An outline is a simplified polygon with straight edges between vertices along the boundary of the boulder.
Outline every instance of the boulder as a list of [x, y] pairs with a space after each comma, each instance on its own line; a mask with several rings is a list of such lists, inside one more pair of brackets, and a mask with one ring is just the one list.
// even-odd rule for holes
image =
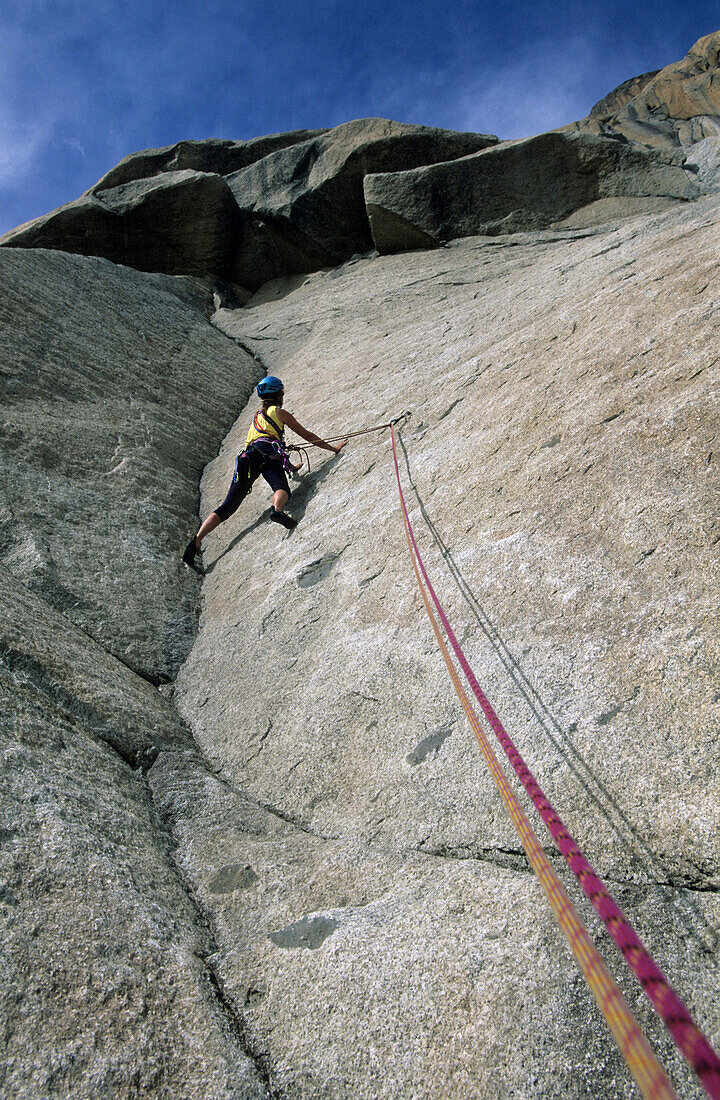
[[267, 239], [265, 271], [254, 266], [251, 283], [244, 252], [241, 248], [234, 281], [253, 286], [279, 275], [313, 271], [372, 249], [373, 244], [363, 201], [363, 179], [368, 172], [395, 172], [422, 165], [452, 160], [497, 143], [496, 136], [454, 132], [427, 127], [401, 124], [381, 119], [364, 119], [348, 123], [309, 140], [268, 155], [247, 168], [227, 177], [241, 211], [251, 214], [266, 228]]
[[569, 216], [572, 212], [599, 199], [617, 196], [659, 196], [690, 200], [700, 194], [694, 175], [682, 167], [683, 157], [641, 150], [628, 143], [587, 134], [550, 133], [509, 143], [448, 163], [401, 172], [370, 175], [365, 179], [364, 192], [374, 243], [379, 252], [391, 252], [410, 247], [430, 247], [457, 237], [540, 229]]
[[[186, 143], [127, 159], [82, 198], [6, 234], [0, 244], [13, 247], [42, 247], [102, 257], [146, 271], [208, 276], [255, 290], [268, 279], [320, 269], [373, 247], [361, 190], [363, 177], [367, 171], [395, 170], [451, 159], [489, 146], [498, 140], [490, 135], [465, 134], [371, 119], [346, 124], [332, 131], [302, 132], [242, 143]], [[233, 157], [247, 166], [227, 176], [173, 165], [230, 166]]]
[[325, 130], [300, 130], [260, 137], [246, 141], [215, 139], [196, 141], [183, 141], [158, 149], [149, 149], [130, 154], [117, 164], [89, 190], [87, 194], [96, 194], [132, 181], [151, 177], [159, 173], [174, 172], [190, 169], [198, 172], [225, 175], [238, 171], [273, 152], [322, 134]]
[[179, 561], [181, 550], [197, 523], [197, 484], [203, 466], [215, 452], [228, 421], [244, 403], [261, 370], [249, 356], [211, 326], [195, 304], [197, 295], [185, 292], [189, 280], [143, 274], [99, 259], [50, 251], [0, 248], [0, 348], [2, 397], [0, 514], [3, 525], [0, 561], [33, 590], [131, 668], [155, 682], [172, 678], [185, 656], [194, 631], [196, 587]]
[[155, 178], [133, 181], [95, 195], [88, 195], [6, 234], [0, 241], [1, 245], [17, 248], [47, 248], [85, 255], [98, 256], [145, 271], [208, 276], [228, 280], [232, 273], [243, 221], [229, 188], [221, 176], [187, 170], [162, 173]]

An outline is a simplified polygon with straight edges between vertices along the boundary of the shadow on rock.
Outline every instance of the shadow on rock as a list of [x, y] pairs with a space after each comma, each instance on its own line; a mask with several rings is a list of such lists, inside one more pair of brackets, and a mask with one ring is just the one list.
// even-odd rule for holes
[[218, 554], [216, 558], [204, 568], [204, 576], [210, 575], [217, 566], [220, 561], [236, 547], [240, 541], [264, 523], [267, 518], [267, 514], [262, 514], [234, 537], [228, 545], [225, 550]]
[[[329, 457], [320, 466], [301, 476], [299, 484], [293, 489], [289, 508], [293, 515], [299, 520], [303, 518], [308, 503], [315, 494], [317, 489], [331, 473], [335, 464]], [[332, 458], [338, 457], [333, 455]]]
[[[326, 461], [315, 470], [305, 474], [297, 487], [293, 488], [290, 505], [291, 514], [299, 521], [303, 519], [308, 502], [314, 495], [318, 486], [322, 483], [331, 471], [333, 463]], [[228, 554], [247, 536], [259, 527], [266, 523], [275, 530], [276, 525], [270, 521], [266, 510], [250, 524], [235, 536], [224, 550], [210, 563], [204, 569], [204, 576], [211, 574], [221, 560]]]

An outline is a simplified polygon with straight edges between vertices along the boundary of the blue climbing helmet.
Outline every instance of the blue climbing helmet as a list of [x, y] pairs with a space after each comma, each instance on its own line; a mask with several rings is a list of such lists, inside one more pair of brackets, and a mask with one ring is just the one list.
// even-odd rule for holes
[[284, 392], [284, 387], [282, 381], [278, 378], [274, 376], [266, 376], [257, 384], [257, 394], [262, 399], [271, 398], [279, 395]]

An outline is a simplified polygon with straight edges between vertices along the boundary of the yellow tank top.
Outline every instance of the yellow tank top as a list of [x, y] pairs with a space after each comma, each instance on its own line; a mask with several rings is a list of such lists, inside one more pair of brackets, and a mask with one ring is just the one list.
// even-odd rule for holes
[[265, 413], [261, 409], [255, 416], [246, 439], [246, 446], [261, 438], [282, 442], [283, 425], [276, 416], [278, 406], [270, 406]]

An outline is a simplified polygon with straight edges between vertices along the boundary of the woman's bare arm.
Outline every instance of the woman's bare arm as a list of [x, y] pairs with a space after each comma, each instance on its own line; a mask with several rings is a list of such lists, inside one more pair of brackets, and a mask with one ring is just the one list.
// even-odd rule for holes
[[278, 409], [276, 415], [281, 422], [305, 440], [321, 448], [337, 453], [347, 444], [348, 440], [342, 440], [336, 447], [325, 441], [315, 434], [302, 426], [292, 414], [283, 409]]

